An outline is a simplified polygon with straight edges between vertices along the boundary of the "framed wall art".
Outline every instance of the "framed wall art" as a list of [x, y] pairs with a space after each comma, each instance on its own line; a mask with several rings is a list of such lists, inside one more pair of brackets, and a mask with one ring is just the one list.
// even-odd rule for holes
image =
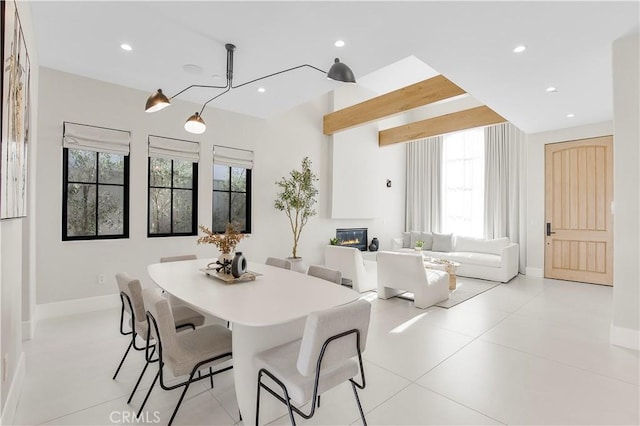
[[1, 130], [0, 187], [0, 219], [23, 217], [27, 216], [28, 145], [30, 137], [30, 61], [19, 15], [15, 1], [2, 1], [0, 14], [2, 26], [1, 36], [2, 78], [1, 91], [2, 101]]

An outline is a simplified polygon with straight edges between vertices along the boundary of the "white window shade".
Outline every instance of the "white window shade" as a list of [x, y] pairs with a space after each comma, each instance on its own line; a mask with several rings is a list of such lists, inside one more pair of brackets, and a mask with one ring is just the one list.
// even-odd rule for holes
[[234, 167], [239, 167], [247, 169], [252, 169], [253, 165], [254, 155], [253, 151], [220, 146], [213, 146], [213, 160], [214, 164], [223, 165]]
[[102, 152], [123, 155], [129, 155], [130, 143], [130, 132], [119, 130], [67, 122], [64, 122], [63, 133], [63, 147], [68, 148]]
[[149, 156], [151, 157], [173, 159], [188, 160], [194, 162], [199, 162], [199, 152], [200, 150], [199, 143], [195, 142], [149, 135], [148, 139], [149, 147]]

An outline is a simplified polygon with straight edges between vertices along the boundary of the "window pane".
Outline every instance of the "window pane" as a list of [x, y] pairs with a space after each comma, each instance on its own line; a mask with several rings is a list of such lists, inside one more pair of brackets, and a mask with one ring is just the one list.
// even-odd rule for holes
[[229, 172], [230, 168], [228, 166], [214, 165], [213, 174], [213, 190], [229, 190]]
[[193, 164], [191, 161], [173, 160], [174, 175], [173, 188], [184, 188], [189, 189], [193, 188]]
[[246, 194], [242, 193], [231, 193], [231, 221], [240, 225], [241, 230], [246, 230]]
[[101, 186], [98, 187], [98, 235], [119, 235], [124, 233], [123, 225], [124, 213], [124, 207], [123, 203], [124, 197], [124, 188], [119, 186]]
[[99, 183], [106, 183], [124, 185], [124, 155], [103, 153], [99, 153], [98, 157], [99, 163], [99, 174], [98, 179]]
[[170, 212], [171, 206], [171, 189], [161, 189], [151, 188], [149, 196], [149, 234], [167, 234], [171, 232]]
[[219, 192], [213, 191], [213, 232], [224, 232], [229, 221], [229, 193], [225, 192]]
[[231, 169], [231, 190], [233, 191], [246, 192], [246, 169], [233, 167]]
[[173, 233], [187, 233], [192, 231], [192, 196], [193, 194], [191, 190], [174, 190], [173, 209]]
[[75, 149], [68, 149], [68, 182], [85, 182], [96, 183], [96, 157], [97, 153], [92, 151], [79, 150]]
[[150, 186], [161, 187], [171, 187], [171, 160], [166, 159], [162, 158], [155, 158], [151, 157], [150, 160]]
[[90, 236], [96, 234], [96, 185], [74, 184], [68, 184], [67, 188], [68, 192], [67, 205], [67, 236]]

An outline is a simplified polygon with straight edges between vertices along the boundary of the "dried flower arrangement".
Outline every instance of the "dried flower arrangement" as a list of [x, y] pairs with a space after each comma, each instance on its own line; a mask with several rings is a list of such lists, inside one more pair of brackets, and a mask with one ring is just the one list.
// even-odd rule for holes
[[235, 249], [236, 245], [246, 236], [239, 231], [239, 225], [234, 223], [228, 223], [224, 234], [216, 234], [206, 227], [200, 224], [199, 228], [207, 235], [200, 237], [197, 241], [198, 244], [213, 244], [224, 254], [228, 254]]

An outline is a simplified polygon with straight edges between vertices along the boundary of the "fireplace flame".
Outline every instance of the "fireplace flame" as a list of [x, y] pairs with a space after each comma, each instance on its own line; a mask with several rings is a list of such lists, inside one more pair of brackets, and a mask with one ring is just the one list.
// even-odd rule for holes
[[341, 245], [359, 244], [361, 244], [360, 243], [359, 239], [355, 238], [357, 239], [345, 240], [341, 241]]

